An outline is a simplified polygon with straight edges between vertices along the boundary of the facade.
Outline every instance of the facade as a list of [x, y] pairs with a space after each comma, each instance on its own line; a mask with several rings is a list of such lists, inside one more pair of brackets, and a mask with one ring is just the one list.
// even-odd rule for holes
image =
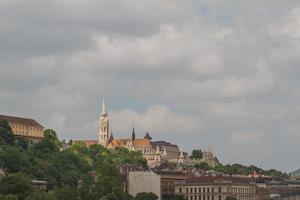
[[129, 194], [135, 197], [138, 193], [146, 192], [149, 193], [151, 192], [157, 195], [159, 200], [161, 199], [161, 194], [160, 187], [161, 189], [160, 182], [160, 175], [158, 175], [152, 172], [146, 171], [148, 172], [129, 172], [127, 188], [128, 190], [128, 194]]
[[175, 195], [175, 183], [179, 181], [184, 181], [188, 176], [187, 174], [181, 171], [166, 171], [160, 170], [158, 171], [153, 171], [157, 174], [160, 175], [161, 185], [161, 195], [162, 199], [167, 200], [173, 200]]
[[0, 120], [6, 120], [9, 124], [12, 129], [13, 134], [19, 137], [23, 137], [28, 139], [34, 142], [38, 142], [39, 141], [44, 137], [44, 132], [43, 134], [44, 128], [44, 127], [33, 119], [24, 118], [9, 116], [0, 115]]
[[199, 177], [189, 177], [184, 181], [176, 183], [175, 192], [176, 194], [185, 196], [189, 200], [224, 200], [228, 197], [233, 197], [239, 200], [254, 200], [263, 199], [262, 195], [260, 196], [261, 192], [257, 191], [257, 187], [253, 179], [247, 178], [234, 177], [222, 176], [201, 176]]

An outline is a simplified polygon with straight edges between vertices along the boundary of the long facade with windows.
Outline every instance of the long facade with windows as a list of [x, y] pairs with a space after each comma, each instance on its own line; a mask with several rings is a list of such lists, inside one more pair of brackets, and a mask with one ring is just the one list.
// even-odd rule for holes
[[218, 176], [201, 176], [199, 177], [190, 177], [183, 181], [176, 183], [175, 190], [176, 194], [185, 196], [187, 200], [224, 200], [228, 197], [233, 197], [239, 200], [266, 200], [270, 198], [265, 195], [261, 195], [261, 190], [257, 190], [257, 186], [253, 180], [249, 178], [232, 177]]

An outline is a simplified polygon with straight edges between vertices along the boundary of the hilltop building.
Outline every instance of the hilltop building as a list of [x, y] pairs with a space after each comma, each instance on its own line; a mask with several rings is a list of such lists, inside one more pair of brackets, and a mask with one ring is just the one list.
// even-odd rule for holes
[[214, 167], [219, 164], [219, 162], [216, 156], [215, 157], [210, 147], [205, 149], [204, 148], [203, 154], [203, 158], [201, 159], [194, 159], [189, 157], [187, 153], [183, 152], [181, 152], [178, 158], [179, 159], [171, 159], [170, 162], [171, 162], [183, 165], [192, 166], [197, 165], [195, 164], [207, 163], [209, 167]]
[[119, 147], [126, 148], [132, 151], [139, 151], [143, 153], [144, 158], [147, 158], [148, 166], [153, 167], [159, 165], [161, 161], [166, 160], [177, 159], [180, 153], [178, 146], [165, 141], [152, 141], [152, 138], [148, 132], [147, 132], [143, 138], [137, 138], [134, 127], [132, 131], [131, 137], [123, 139], [114, 138], [113, 134], [110, 130], [109, 117], [106, 107], [104, 99], [103, 99], [99, 122], [99, 135], [98, 140], [88, 140], [84, 141], [78, 140], [74, 140], [71, 142], [75, 143], [82, 142], [89, 146], [93, 144], [99, 144], [107, 148], [112, 149]]
[[36, 121], [33, 119], [17, 117], [10, 116], [0, 115], [0, 120], [6, 120], [9, 124], [12, 129], [13, 134], [18, 137], [23, 137], [28, 139], [32, 141], [33, 142], [39, 142], [44, 136], [44, 132], [43, 134], [44, 128], [44, 127]]

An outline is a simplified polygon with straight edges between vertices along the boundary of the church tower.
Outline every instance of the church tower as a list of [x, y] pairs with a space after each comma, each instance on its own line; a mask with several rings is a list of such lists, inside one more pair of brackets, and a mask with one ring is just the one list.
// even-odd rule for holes
[[103, 99], [102, 105], [102, 109], [99, 121], [99, 135], [98, 144], [99, 144], [105, 147], [107, 146], [109, 138], [109, 121], [108, 114], [106, 110], [105, 100]]

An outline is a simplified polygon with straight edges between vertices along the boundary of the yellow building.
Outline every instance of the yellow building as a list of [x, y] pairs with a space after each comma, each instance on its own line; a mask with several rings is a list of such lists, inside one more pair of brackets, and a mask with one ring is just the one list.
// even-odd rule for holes
[[34, 142], [38, 142], [39, 141], [44, 137], [44, 132], [43, 134], [44, 127], [40, 124], [34, 120], [32, 119], [17, 117], [0, 115], [0, 120], [6, 120], [9, 124], [12, 129], [12, 132], [17, 136], [24, 137]]

